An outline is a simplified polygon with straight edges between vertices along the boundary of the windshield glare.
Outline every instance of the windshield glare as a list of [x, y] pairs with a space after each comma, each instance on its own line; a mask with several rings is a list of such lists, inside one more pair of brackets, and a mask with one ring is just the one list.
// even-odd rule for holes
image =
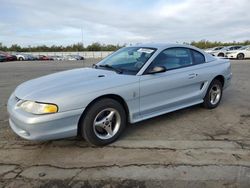
[[124, 74], [136, 74], [148, 60], [153, 54], [156, 50], [156, 49], [151, 48], [139, 47], [126, 47], [117, 51], [111, 55], [107, 57], [97, 64], [97, 67], [108, 69], [108, 67], [103, 67], [103, 65], [108, 65], [120, 70]]

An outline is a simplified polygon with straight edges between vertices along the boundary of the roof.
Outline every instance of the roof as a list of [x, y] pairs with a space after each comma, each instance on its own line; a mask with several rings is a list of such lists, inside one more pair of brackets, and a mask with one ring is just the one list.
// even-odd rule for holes
[[162, 50], [167, 48], [176, 47], [184, 47], [194, 49], [203, 53], [203, 50], [191, 45], [182, 44], [172, 43], [146, 43], [144, 44], [138, 44], [130, 46], [132, 47], [140, 47], [155, 48], [159, 50]]
[[184, 46], [181, 44], [167, 43], [144, 43], [140, 44], [133, 45], [131, 46], [138, 47], [142, 47], [157, 48], [166, 48], [178, 45], [179, 46]]

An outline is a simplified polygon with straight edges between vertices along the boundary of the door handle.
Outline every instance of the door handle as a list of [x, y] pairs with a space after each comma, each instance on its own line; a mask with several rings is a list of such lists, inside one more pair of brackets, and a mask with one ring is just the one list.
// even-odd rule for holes
[[192, 73], [187, 76], [189, 77], [187, 78], [192, 79], [198, 76], [198, 74], [194, 73]]

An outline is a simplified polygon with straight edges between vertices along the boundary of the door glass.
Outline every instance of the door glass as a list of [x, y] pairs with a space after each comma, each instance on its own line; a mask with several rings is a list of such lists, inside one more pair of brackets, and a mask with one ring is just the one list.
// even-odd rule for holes
[[192, 59], [191, 53], [189, 49], [185, 48], [171, 48], [166, 50], [165, 50], [158, 55], [153, 62], [150, 67], [157, 66], [163, 66], [168, 70], [175, 69], [192, 65], [193, 64]]

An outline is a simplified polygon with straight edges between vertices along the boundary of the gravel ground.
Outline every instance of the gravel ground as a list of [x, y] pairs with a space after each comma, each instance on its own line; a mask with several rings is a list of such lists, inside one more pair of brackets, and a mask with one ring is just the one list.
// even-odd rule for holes
[[219, 107], [213, 110], [205, 110], [198, 105], [128, 126], [124, 133], [118, 141], [106, 147], [91, 147], [83, 139], [75, 138], [44, 142], [35, 142], [23, 140], [15, 135], [10, 129], [8, 123], [8, 116], [6, 110], [6, 103], [9, 96], [16, 86], [26, 80], [59, 71], [82, 67], [90, 66], [98, 60], [89, 59], [79, 62], [38, 62], [16, 62], [0, 63], [0, 187], [111, 187], [241, 187], [250, 187], [250, 82], [250, 60], [240, 61], [231, 61], [233, 73], [232, 85], [225, 90], [223, 98]]

